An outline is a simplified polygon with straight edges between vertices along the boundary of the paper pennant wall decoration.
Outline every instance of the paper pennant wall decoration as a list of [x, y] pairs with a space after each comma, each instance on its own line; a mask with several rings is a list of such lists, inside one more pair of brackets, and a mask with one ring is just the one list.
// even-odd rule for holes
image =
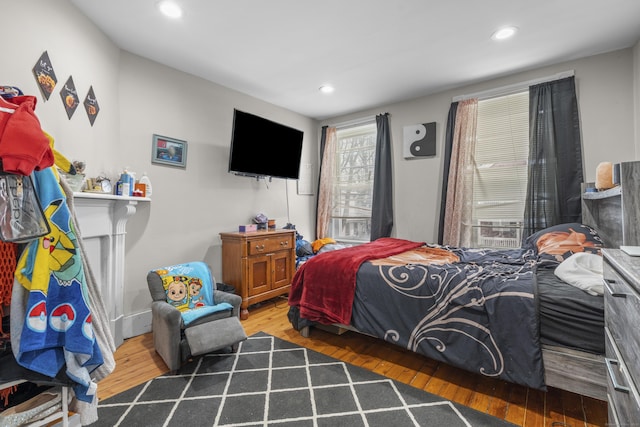
[[100, 108], [92, 87], [91, 86], [85, 98], [84, 103], [85, 110], [88, 116], [91, 126], [93, 126], [95, 120], [100, 110]]
[[47, 100], [48, 100], [57, 83], [57, 78], [49, 57], [47, 51], [44, 51], [34, 66], [32, 71], [43, 96]]
[[70, 120], [73, 115], [75, 111], [79, 104], [79, 100], [75, 86], [72, 76], [70, 76], [66, 82], [60, 92], [60, 95], [65, 109], [68, 117]]

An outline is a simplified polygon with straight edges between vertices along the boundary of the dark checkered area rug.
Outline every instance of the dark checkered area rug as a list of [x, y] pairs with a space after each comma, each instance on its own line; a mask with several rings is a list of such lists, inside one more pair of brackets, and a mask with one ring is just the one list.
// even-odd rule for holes
[[447, 426], [513, 426], [506, 422], [423, 391], [263, 333], [257, 333], [242, 343], [237, 353], [215, 354], [204, 355], [185, 365], [175, 374], [161, 376], [99, 403], [98, 410], [99, 420], [90, 426], [179, 426], [183, 427], [218, 426], [308, 426], [312, 427], [359, 426]]

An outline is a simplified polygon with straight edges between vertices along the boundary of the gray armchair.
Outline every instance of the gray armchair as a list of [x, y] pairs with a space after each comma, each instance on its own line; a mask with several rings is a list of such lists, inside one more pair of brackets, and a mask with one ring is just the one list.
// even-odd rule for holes
[[155, 351], [160, 355], [171, 371], [177, 370], [184, 361], [191, 355], [195, 356], [228, 347], [236, 351], [239, 343], [247, 338], [239, 319], [241, 296], [217, 290], [215, 281], [211, 275], [209, 281], [204, 281], [206, 287], [209, 282], [213, 289], [213, 296], [216, 304], [224, 302], [230, 303], [233, 308], [209, 314], [195, 320], [185, 327], [181, 312], [175, 307], [167, 302], [167, 294], [163, 285], [162, 277], [155, 271], [150, 271], [147, 276], [148, 287], [153, 301], [151, 306], [152, 312], [152, 327]]

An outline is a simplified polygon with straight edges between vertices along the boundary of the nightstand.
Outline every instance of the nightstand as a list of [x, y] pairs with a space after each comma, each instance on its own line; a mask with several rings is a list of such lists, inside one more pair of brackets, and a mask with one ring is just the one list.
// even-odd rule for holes
[[248, 318], [248, 306], [289, 292], [295, 271], [295, 230], [281, 229], [270, 231], [220, 233], [222, 244], [222, 281], [234, 286], [242, 298], [240, 319]]

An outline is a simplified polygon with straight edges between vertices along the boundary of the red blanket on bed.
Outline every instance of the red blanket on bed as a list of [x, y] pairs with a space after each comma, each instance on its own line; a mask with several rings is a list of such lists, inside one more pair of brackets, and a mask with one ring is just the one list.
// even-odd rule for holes
[[424, 243], [392, 238], [381, 238], [376, 241], [352, 247], [324, 253], [317, 255], [309, 260], [299, 268], [294, 277], [289, 296], [289, 305], [299, 307], [301, 317], [313, 321], [325, 324], [339, 323], [347, 325], [351, 323], [351, 315], [356, 283], [356, 274], [360, 266], [364, 262], [372, 259], [383, 258], [422, 246]]

